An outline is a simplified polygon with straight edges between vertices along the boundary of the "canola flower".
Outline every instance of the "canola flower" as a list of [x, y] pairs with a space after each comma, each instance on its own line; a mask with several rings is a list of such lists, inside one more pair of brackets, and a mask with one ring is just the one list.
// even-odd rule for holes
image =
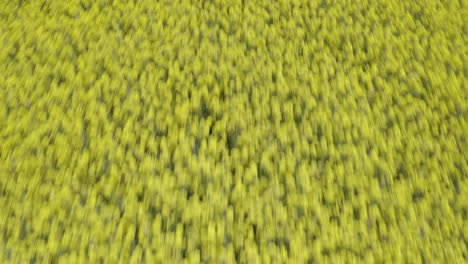
[[468, 10], [465, 1], [339, 0], [168, 1], [130, 0], [2, 1], [0, 10], [0, 263], [465, 263], [468, 259], [468, 148], [467, 25]]

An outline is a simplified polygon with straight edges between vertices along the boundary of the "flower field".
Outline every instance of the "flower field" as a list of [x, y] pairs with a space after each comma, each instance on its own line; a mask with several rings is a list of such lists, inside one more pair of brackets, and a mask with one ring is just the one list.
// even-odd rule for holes
[[468, 24], [468, 2], [460, 0], [409, 1], [399, 0], [159, 0], [78, 0], [60, 1], [0, 0], [0, 263], [227, 263], [395, 263], [468, 263]]

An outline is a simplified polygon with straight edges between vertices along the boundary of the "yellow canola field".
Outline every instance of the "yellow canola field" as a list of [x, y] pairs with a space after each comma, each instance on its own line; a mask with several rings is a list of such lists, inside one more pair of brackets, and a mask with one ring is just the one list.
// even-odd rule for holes
[[468, 263], [468, 4], [462, 0], [225, 0], [114, 0], [74, 0], [64, 1], [0, 0], [0, 263], [177, 263], [318, 263]]

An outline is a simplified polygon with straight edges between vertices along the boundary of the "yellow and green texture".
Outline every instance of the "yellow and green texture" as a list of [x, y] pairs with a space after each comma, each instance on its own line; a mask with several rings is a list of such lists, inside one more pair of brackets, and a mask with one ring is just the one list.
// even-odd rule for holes
[[286, 0], [138, 1], [82, 0], [56, 1], [0, 0], [0, 263], [416, 263], [468, 263], [468, 42], [468, 2], [461, 0], [336, 0]]

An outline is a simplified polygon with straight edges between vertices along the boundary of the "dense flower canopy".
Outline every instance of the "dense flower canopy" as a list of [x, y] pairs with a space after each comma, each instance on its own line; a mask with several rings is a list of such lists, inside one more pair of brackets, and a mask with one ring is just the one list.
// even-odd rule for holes
[[399, 0], [279, 0], [227, 1], [81, 0], [57, 1], [0, 0], [0, 263], [462, 263], [468, 261], [468, 83], [467, 2], [460, 0], [409, 1]]

